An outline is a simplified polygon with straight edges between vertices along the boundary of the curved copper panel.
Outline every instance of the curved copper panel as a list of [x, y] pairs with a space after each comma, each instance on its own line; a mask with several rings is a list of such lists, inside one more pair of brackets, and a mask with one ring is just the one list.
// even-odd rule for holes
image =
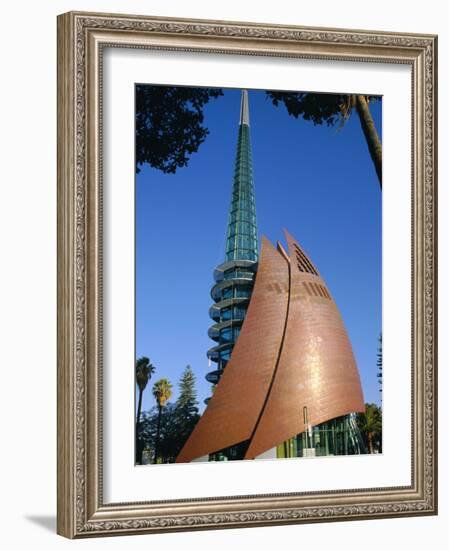
[[267, 450], [305, 430], [303, 412], [303, 407], [307, 407], [309, 423], [315, 425], [351, 412], [364, 411], [364, 401], [358, 372], [349, 340], [342, 320], [336, 305], [314, 265], [295, 240], [286, 232], [290, 261], [290, 287], [287, 324], [279, 360], [275, 373], [274, 379], [245, 457], [254, 458]]
[[261, 254], [255, 284], [250, 303], [240, 334], [224, 372], [204, 413], [177, 458], [176, 462], [187, 462], [199, 457], [215, 452], [249, 439], [253, 432], [267, 395], [272, 380], [274, 368], [279, 354], [287, 313], [289, 275], [287, 262], [268, 240], [262, 239]]

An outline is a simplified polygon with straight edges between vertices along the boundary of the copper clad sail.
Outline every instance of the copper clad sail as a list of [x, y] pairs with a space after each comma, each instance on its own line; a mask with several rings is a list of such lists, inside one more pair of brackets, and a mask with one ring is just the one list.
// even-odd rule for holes
[[260, 262], [250, 304], [240, 334], [229, 361], [212, 396], [204, 413], [177, 458], [176, 462], [186, 462], [249, 439], [254, 429], [271, 383], [275, 363], [279, 354], [286, 318], [288, 297], [288, 266], [286, 262], [268, 240], [262, 239]]
[[296, 241], [286, 233], [290, 263], [290, 289], [287, 324], [279, 360], [272, 386], [259, 422], [244, 458], [254, 458], [269, 449], [305, 430], [303, 409], [307, 406], [308, 420], [312, 427], [348, 413], [365, 410], [360, 380], [349, 339], [338, 309], [318, 271]]
[[315, 425], [352, 412], [364, 411], [364, 402], [359, 375], [348, 336], [336, 304], [314, 265], [295, 240], [287, 233], [288, 252], [277, 250], [264, 238], [254, 289], [241, 332], [225, 370], [204, 413], [178, 457], [176, 462], [186, 462], [245, 441], [249, 444], [244, 458], [254, 458], [305, 430], [303, 408], [307, 407], [309, 423]]

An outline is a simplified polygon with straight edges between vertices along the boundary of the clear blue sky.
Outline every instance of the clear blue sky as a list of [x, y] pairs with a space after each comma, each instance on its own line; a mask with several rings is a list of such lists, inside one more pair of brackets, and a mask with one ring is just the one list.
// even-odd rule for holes
[[[340, 310], [351, 341], [362, 380], [365, 402], [380, 402], [376, 363], [378, 339], [381, 329], [381, 192], [357, 115], [353, 114], [343, 128], [319, 126], [289, 116], [284, 106], [274, 107], [262, 91], [249, 91], [249, 103], [259, 237], [265, 234], [273, 243], [283, 239], [282, 228], [286, 228], [300, 243], [309, 255], [327, 284]], [[203, 378], [209, 369], [206, 352], [213, 344], [206, 333], [212, 322], [208, 315], [214, 267], [223, 261], [226, 229], [233, 177], [240, 103], [240, 90], [224, 90], [224, 96], [210, 102], [205, 109], [205, 125], [211, 132], [187, 166], [169, 176], [145, 165], [136, 180], [136, 356], [149, 356], [157, 370], [144, 393], [143, 411], [154, 405], [150, 387], [161, 377], [169, 377], [174, 387], [173, 401], [177, 398], [179, 377], [188, 363], [195, 372], [201, 411], [204, 398], [210, 395], [210, 384]], [[381, 133], [381, 101], [370, 105], [377, 128]]]

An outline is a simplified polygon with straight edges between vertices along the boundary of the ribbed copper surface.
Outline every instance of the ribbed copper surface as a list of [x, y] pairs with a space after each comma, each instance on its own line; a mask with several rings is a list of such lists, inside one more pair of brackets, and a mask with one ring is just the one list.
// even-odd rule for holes
[[290, 263], [290, 295], [286, 330], [279, 361], [270, 393], [245, 457], [252, 458], [305, 430], [303, 407], [307, 407], [309, 423], [313, 426], [351, 412], [364, 411], [364, 404], [359, 375], [346, 331], [337, 307], [318, 271], [296, 241], [286, 233]]
[[198, 424], [177, 458], [177, 462], [186, 462], [250, 439], [245, 458], [254, 458], [271, 448], [305, 430], [302, 408], [307, 407], [309, 423], [315, 425], [351, 412], [364, 411], [364, 404], [360, 381], [352, 350], [342, 319], [329, 291], [312, 262], [292, 237], [287, 234], [288, 256], [274, 248], [266, 239], [262, 240], [261, 255], [254, 289], [247, 314], [238, 340], [214, 394]]
[[262, 239], [260, 262], [250, 304], [238, 339], [226, 368], [204, 413], [178, 457], [176, 462], [185, 462], [220, 450], [250, 438], [265, 400], [272, 378], [273, 371], [280, 349], [281, 341], [286, 319], [288, 295], [288, 267], [286, 262], [268, 240]]

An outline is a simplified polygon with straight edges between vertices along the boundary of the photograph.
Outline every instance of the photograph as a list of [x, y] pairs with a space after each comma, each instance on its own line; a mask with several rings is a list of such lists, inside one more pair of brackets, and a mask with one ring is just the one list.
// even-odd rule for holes
[[191, 87], [136, 83], [135, 88], [135, 396], [135, 441], [128, 444], [136, 466], [260, 459], [303, 459], [382, 454], [382, 96], [343, 92], [339, 94], [305, 91]]
[[57, 397], [57, 532], [69, 538], [196, 531], [199, 537], [209, 530], [426, 516], [438, 514], [437, 375], [437, 137], [438, 35], [405, 27], [401, 18], [396, 29], [374, 30], [354, 24], [330, 26], [289, 17], [265, 22], [237, 19], [118, 14], [107, 12], [67, 12], [58, 16], [57, 291], [58, 364]]

